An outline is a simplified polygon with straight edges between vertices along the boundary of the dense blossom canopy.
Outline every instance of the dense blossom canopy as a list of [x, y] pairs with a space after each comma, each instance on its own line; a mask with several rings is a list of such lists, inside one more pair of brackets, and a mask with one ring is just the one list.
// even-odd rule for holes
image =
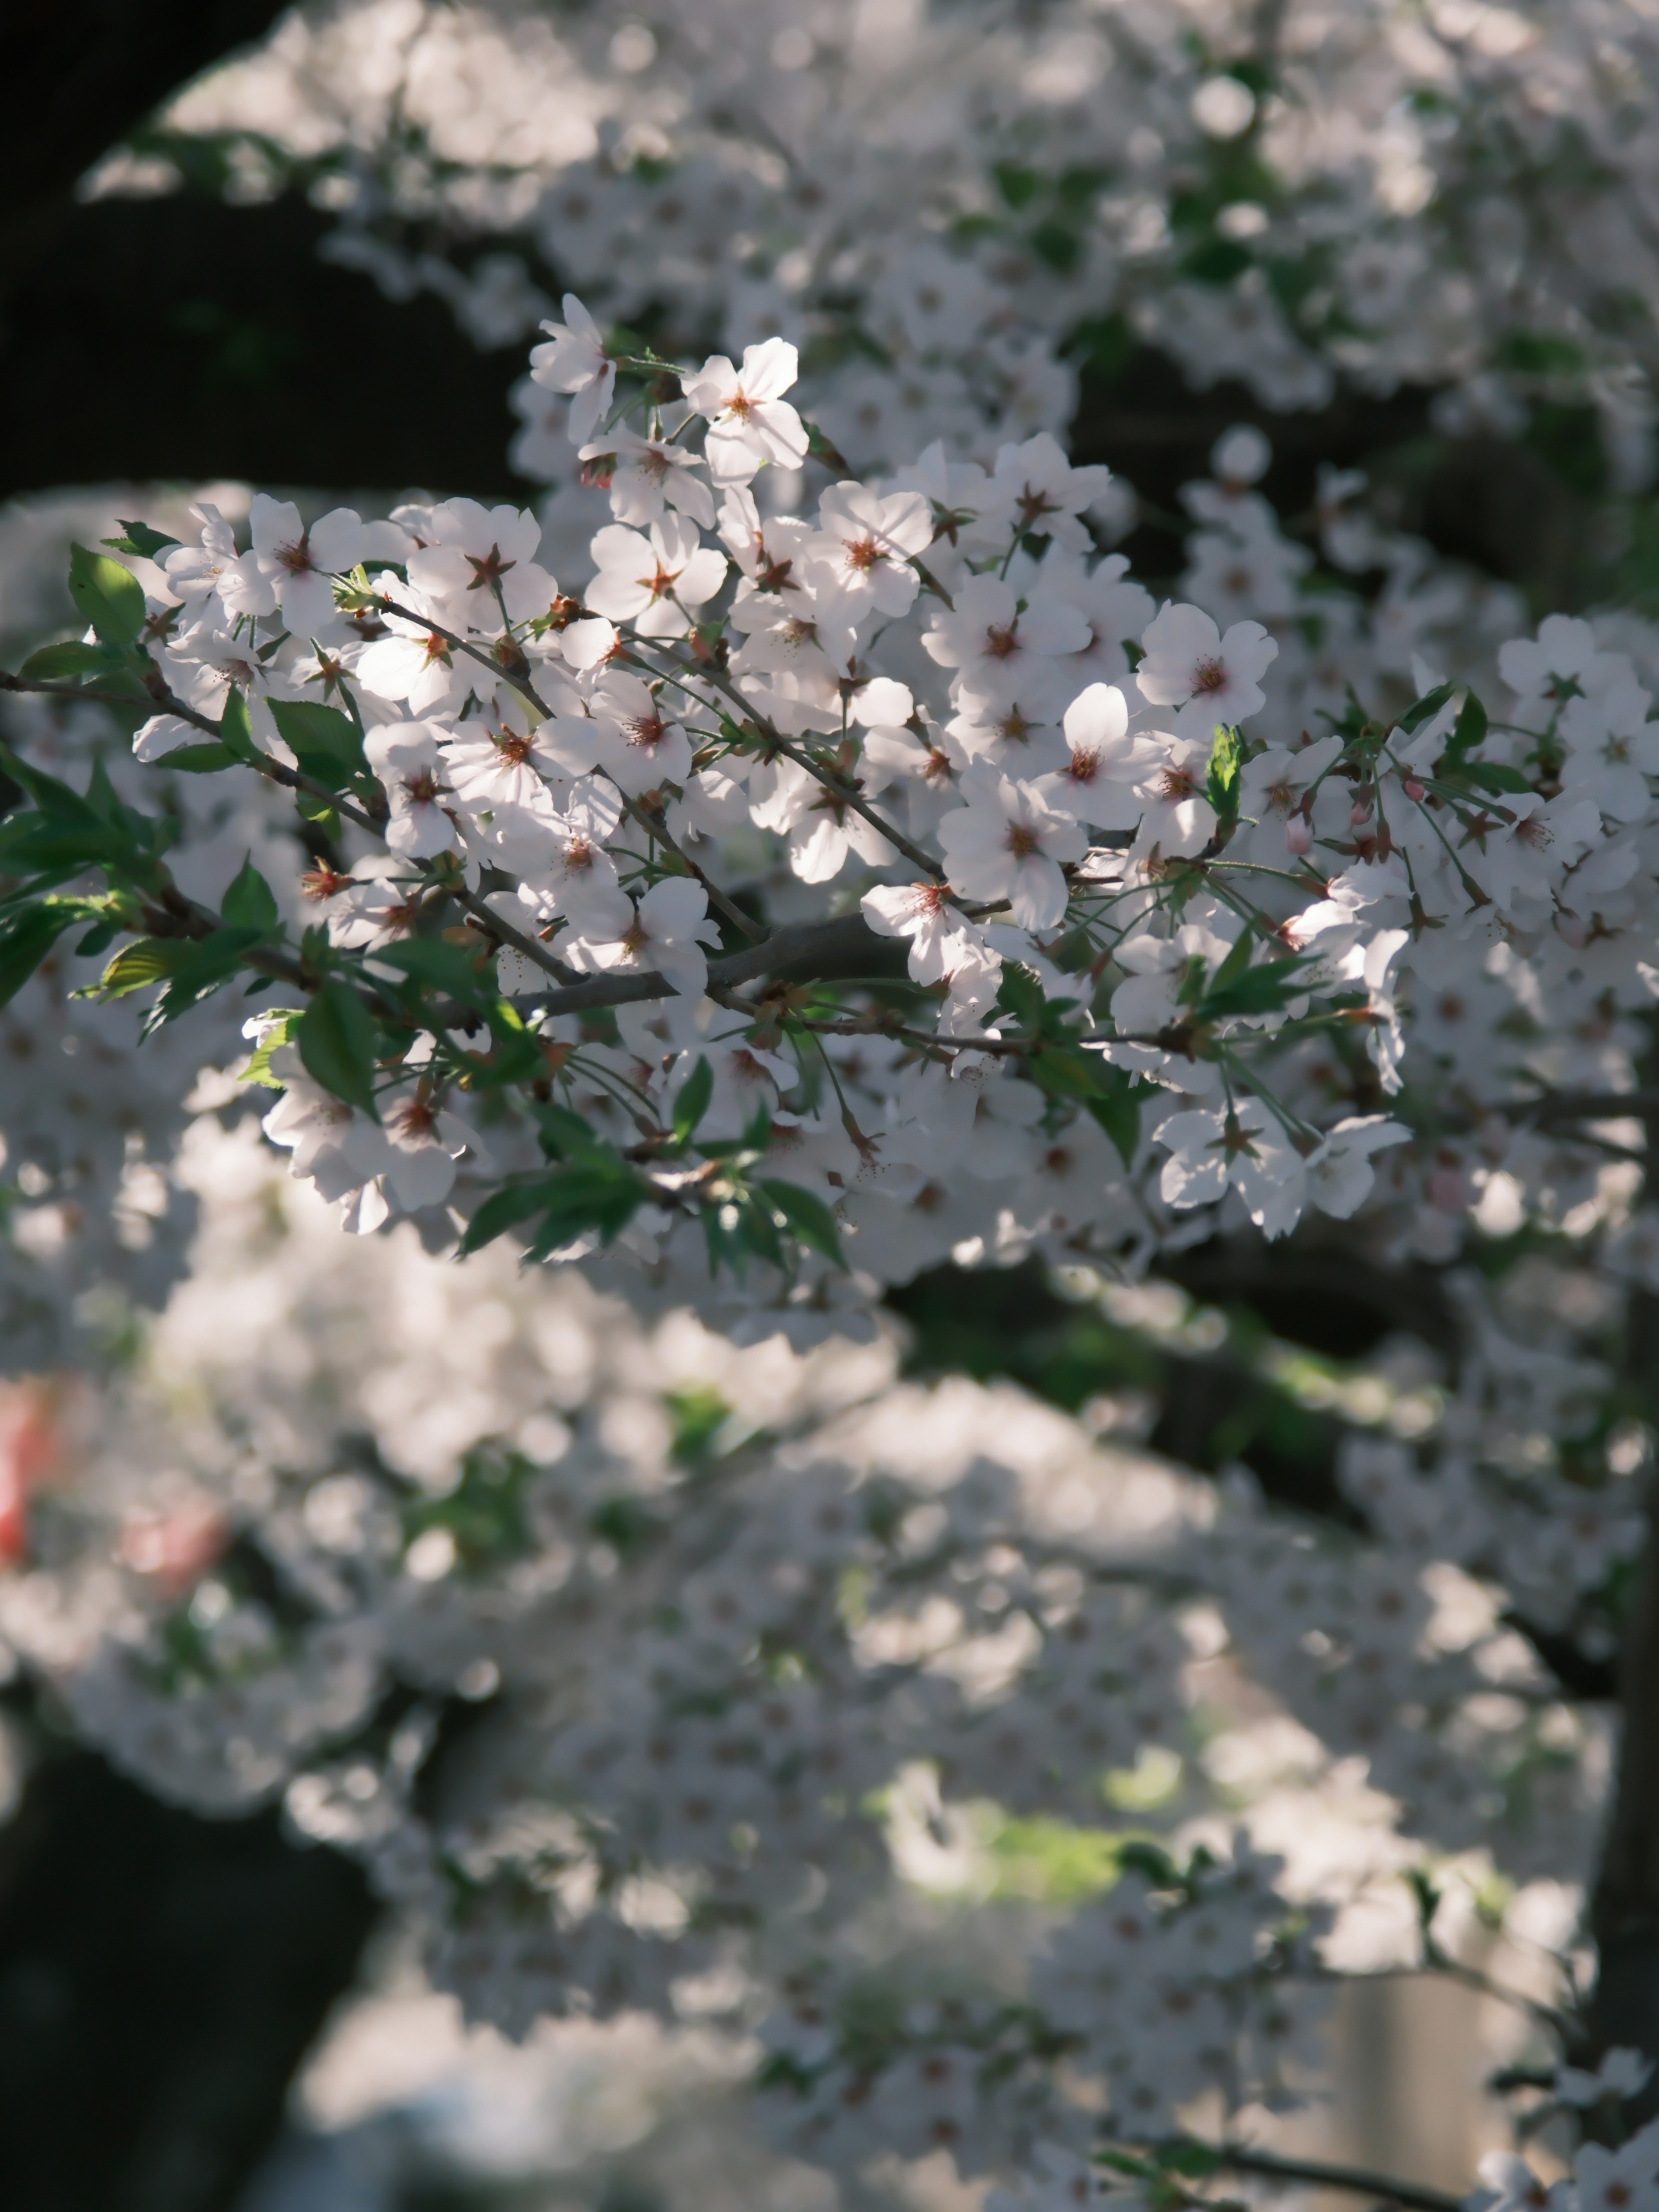
[[[1150, 590], [1121, 551], [1134, 490], [1066, 450], [1079, 361], [1135, 337], [1283, 411], [1432, 380], [1441, 425], [1516, 435], [1532, 410], [1586, 410], [1623, 495], [1647, 468], [1646, 17], [1626, 8], [1218, 10], [787, 8], [540, 20], [381, 1], [289, 24], [264, 58], [185, 94], [169, 128], [224, 128], [249, 185], [298, 161], [383, 283], [441, 289], [483, 341], [532, 339], [516, 465], [553, 487], [539, 508], [415, 496], [386, 514], [222, 488], [73, 526], [74, 635], [16, 624], [0, 821], [0, 1116], [11, 1184], [0, 1268], [12, 1372], [0, 1401], [0, 1633], [87, 1737], [158, 1791], [220, 1814], [280, 1797], [298, 1832], [361, 1856], [441, 1987], [518, 2036], [549, 2013], [713, 2025], [753, 2075], [757, 2123], [777, 2148], [848, 2175], [939, 2152], [1035, 2212], [1127, 2191], [1164, 2212], [1228, 2169], [1273, 2179], [1276, 2118], [1306, 2100], [1339, 1977], [1441, 1971], [1498, 1991], [1523, 2128], [1553, 2127], [1570, 2212], [1659, 2192], [1645, 2089], [1659, 2029], [1597, 2011], [1621, 1811], [1586, 1916], [1619, 1750], [1613, 1658], [1643, 1613], [1659, 1220], [1643, 1180], [1659, 1093], [1659, 629], [1630, 612], [1545, 613], [1389, 525], [1358, 471], [1322, 471], [1312, 513], [1287, 520], [1264, 496], [1271, 439], [1236, 427], [1182, 494], [1185, 571]], [[1074, 1419], [1006, 1384], [908, 1380], [887, 1296], [944, 1263], [988, 1272], [1030, 1260], [1120, 1362]], [[1201, 1474], [1147, 1448], [1153, 1383], [1219, 1369], [1259, 1404], [1324, 1419], [1328, 1481], [1285, 1507], [1242, 1462], [1255, 1413], [1224, 1427]], [[1353, 1364], [1313, 1358], [1222, 1310], [1273, 1271], [1379, 1301], [1392, 1330]], [[519, 229], [580, 286], [555, 305], [517, 262], [455, 252], [458, 238]], [[1515, 2212], [1542, 2187], [1524, 2160], [1492, 2159], [1472, 2204]], [[1595, 155], [1544, 205], [1528, 190], [1572, 136]], [[1210, 1255], [1214, 1305], [1171, 1279]]]

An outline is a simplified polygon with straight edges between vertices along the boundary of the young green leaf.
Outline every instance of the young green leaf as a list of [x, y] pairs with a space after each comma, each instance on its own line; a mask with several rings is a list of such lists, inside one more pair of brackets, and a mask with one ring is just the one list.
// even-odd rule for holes
[[187, 939], [142, 938], [123, 947], [106, 967], [92, 995], [106, 1000], [119, 997], [169, 976], [189, 947]]
[[676, 1142], [683, 1146], [689, 1142], [707, 1112], [713, 1093], [713, 1073], [706, 1056], [699, 1055], [696, 1064], [678, 1092], [674, 1102], [673, 1133]]
[[1296, 980], [1310, 956], [1294, 954], [1280, 959], [1268, 960], [1242, 969], [1224, 983], [1221, 971], [1195, 1006], [1194, 1019], [1202, 1024], [1230, 1017], [1254, 1015], [1280, 1010], [1304, 988]]
[[277, 1048], [289, 1042], [302, 1015], [303, 1009], [272, 1009], [265, 1016], [269, 1025], [264, 1029], [260, 1043], [237, 1074], [237, 1080], [274, 1089], [283, 1088], [283, 1080], [271, 1071], [271, 1056]]
[[1240, 732], [1235, 726], [1217, 725], [1206, 779], [1206, 794], [1222, 830], [1228, 829], [1237, 821], [1241, 775], [1244, 750]]
[[1455, 685], [1449, 682], [1436, 687], [1413, 702], [1399, 719], [1397, 726], [1406, 735], [1413, 734], [1438, 714], [1453, 695]]
[[341, 790], [356, 775], [368, 772], [361, 735], [349, 716], [315, 702], [288, 702], [273, 699], [269, 704], [279, 734], [293, 750], [302, 773], [331, 791]]
[[1467, 765], [1467, 756], [1483, 744], [1488, 732], [1489, 720], [1481, 701], [1470, 690], [1466, 696], [1446, 750], [1449, 767]]
[[[258, 750], [252, 741], [247, 701], [243, 692], [233, 687], [228, 693], [219, 726], [220, 743], [240, 762], [251, 762], [258, 757]], [[170, 760], [177, 757], [166, 756]]]
[[1094, 1093], [1085, 1102], [1090, 1114], [1109, 1139], [1128, 1170], [1132, 1168], [1139, 1146], [1141, 1103], [1158, 1094], [1158, 1086], [1137, 1079], [1127, 1070], [1103, 1061]]
[[277, 928], [280, 918], [276, 899], [266, 880], [253, 866], [250, 857], [226, 890], [222, 902], [222, 917], [228, 929], [251, 929], [264, 934]]
[[[416, 938], [377, 948], [372, 957], [377, 966], [390, 967], [431, 988], [443, 990], [468, 1006], [478, 1006], [496, 996], [493, 977], [466, 947], [442, 938]], [[477, 942], [480, 954], [487, 950], [481, 938]]]
[[100, 643], [118, 647], [134, 645], [143, 632], [146, 612], [143, 591], [131, 572], [118, 562], [76, 544], [71, 546], [68, 589], [78, 612], [94, 630]]
[[117, 647], [68, 641], [38, 648], [21, 663], [19, 677], [28, 681], [56, 681], [91, 675], [107, 675], [127, 666], [126, 655]]
[[157, 764], [170, 771], [199, 774], [215, 773], [237, 764], [240, 757], [222, 743], [210, 740], [174, 748], [161, 758]]
[[769, 1179], [757, 1182], [755, 1187], [784, 1218], [793, 1236], [802, 1243], [816, 1250], [842, 1268], [846, 1266], [836, 1224], [830, 1208], [815, 1194], [785, 1181]]
[[322, 1087], [372, 1117], [378, 1119], [374, 1094], [374, 1024], [362, 999], [349, 985], [331, 978], [319, 987], [297, 1026], [295, 1039], [303, 1066]]
[[101, 539], [100, 543], [118, 553], [153, 559], [169, 547], [180, 542], [142, 520], [118, 518], [123, 535], [118, 538]]
[[76, 902], [27, 904], [0, 921], [0, 1004], [8, 1003], [30, 978], [52, 950], [60, 934], [85, 912]]

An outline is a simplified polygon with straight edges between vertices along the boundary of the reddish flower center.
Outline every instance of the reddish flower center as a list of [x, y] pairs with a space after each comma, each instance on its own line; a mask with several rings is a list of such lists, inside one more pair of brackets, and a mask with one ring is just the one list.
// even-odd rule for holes
[[1199, 660], [1193, 670], [1192, 686], [1194, 696], [1213, 694], [1224, 687], [1227, 680], [1226, 672], [1222, 663], [1213, 657]]
[[507, 572], [517, 565], [515, 562], [502, 559], [497, 544], [492, 543], [489, 554], [483, 556], [463, 556], [474, 571], [472, 581], [467, 586], [468, 590], [493, 589]]

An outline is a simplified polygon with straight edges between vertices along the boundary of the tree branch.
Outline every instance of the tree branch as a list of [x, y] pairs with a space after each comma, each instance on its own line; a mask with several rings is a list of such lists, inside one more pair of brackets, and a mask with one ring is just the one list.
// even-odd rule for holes
[[1247, 2145], [1214, 2146], [1220, 2164], [1229, 2170], [1296, 2183], [1305, 2183], [1365, 2196], [1423, 2212], [1462, 2212], [1462, 2199], [1442, 2191], [1369, 2170], [1273, 2153]]

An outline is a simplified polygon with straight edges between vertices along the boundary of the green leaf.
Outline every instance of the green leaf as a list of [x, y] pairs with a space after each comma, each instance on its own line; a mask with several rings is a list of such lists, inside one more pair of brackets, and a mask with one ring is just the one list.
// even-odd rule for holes
[[1489, 720], [1482, 702], [1474, 692], [1467, 693], [1446, 750], [1449, 763], [1464, 764], [1466, 756], [1483, 744], [1488, 732]]
[[1157, 2154], [1159, 2165], [1166, 2171], [1193, 2178], [1208, 2177], [1221, 2169], [1222, 2155], [1211, 2147], [1197, 2142], [1189, 2141], [1161, 2147]]
[[31, 977], [52, 949], [58, 937], [85, 911], [75, 902], [31, 904], [0, 921], [0, 1005], [9, 1002]]
[[270, 1025], [264, 1030], [262, 1041], [238, 1073], [238, 1080], [274, 1089], [284, 1088], [283, 1080], [271, 1071], [271, 1057], [275, 1051], [289, 1042], [302, 1015], [303, 1009], [270, 1009], [267, 1018]]
[[77, 611], [105, 646], [126, 647], [135, 644], [142, 635], [146, 615], [143, 591], [132, 573], [118, 562], [76, 544], [71, 548], [68, 588]]
[[180, 542], [141, 520], [118, 518], [123, 534], [120, 538], [102, 539], [100, 543], [118, 553], [153, 559], [167, 548]]
[[1292, 955], [1281, 959], [1266, 961], [1243, 969], [1224, 986], [1218, 980], [1202, 997], [1194, 1010], [1194, 1021], [1203, 1024], [1231, 1016], [1253, 1015], [1279, 1010], [1298, 994], [1301, 985], [1296, 981], [1310, 956]]
[[253, 930], [264, 935], [278, 927], [280, 917], [276, 899], [266, 880], [253, 866], [250, 856], [223, 896], [221, 910], [224, 923], [228, 928]]
[[579, 1114], [554, 1102], [542, 1102], [535, 1106], [541, 1149], [552, 1158], [581, 1158], [605, 1149], [604, 1140]]
[[678, 1092], [674, 1102], [672, 1128], [676, 1141], [683, 1146], [690, 1141], [707, 1111], [713, 1095], [713, 1073], [706, 1056], [699, 1055], [696, 1064]]
[[1229, 828], [1237, 820], [1241, 774], [1244, 748], [1239, 730], [1234, 726], [1217, 725], [1207, 774], [1206, 793], [1221, 828]]
[[161, 757], [155, 764], [173, 770], [192, 774], [215, 773], [237, 764], [240, 757], [221, 742], [207, 741], [176, 747]]
[[541, 1224], [527, 1249], [526, 1258], [540, 1261], [588, 1230], [598, 1229], [605, 1243], [611, 1242], [649, 1195], [647, 1188], [613, 1150], [597, 1149], [581, 1160], [554, 1171], [545, 1178], [548, 1199]]
[[142, 938], [123, 947], [106, 965], [93, 994], [101, 999], [114, 999], [160, 981], [172, 974], [187, 948], [186, 939]]
[[1158, 1087], [1132, 1076], [1128, 1070], [1103, 1061], [1096, 1092], [1085, 1102], [1089, 1112], [1110, 1139], [1127, 1168], [1132, 1170], [1139, 1145], [1141, 1103], [1147, 1098], [1158, 1095]]
[[266, 932], [257, 928], [228, 927], [214, 930], [203, 938], [183, 941], [181, 954], [173, 964], [166, 987], [149, 1018], [149, 1027], [152, 1030], [180, 1017], [244, 966], [247, 954], [260, 942]]
[[829, 1206], [814, 1194], [786, 1181], [768, 1179], [757, 1182], [755, 1187], [784, 1218], [793, 1236], [803, 1244], [815, 1249], [839, 1267], [846, 1267], [836, 1224]]
[[21, 678], [32, 681], [51, 681], [118, 672], [129, 665], [121, 648], [102, 644], [88, 644], [82, 641], [68, 641], [38, 648], [22, 662], [19, 672]]
[[1453, 695], [1455, 685], [1449, 681], [1435, 688], [1415, 701], [1399, 719], [1397, 727], [1406, 734], [1413, 734], [1438, 714]]
[[356, 775], [368, 773], [361, 735], [350, 718], [337, 709], [313, 702], [295, 702], [273, 699], [268, 702], [279, 734], [294, 752], [301, 772], [332, 792], [343, 788]]
[[459, 1249], [463, 1257], [480, 1249], [516, 1224], [543, 1210], [548, 1202], [549, 1176], [537, 1176], [520, 1182], [510, 1183], [491, 1193], [473, 1212]]
[[1098, 1085], [1098, 1056], [1084, 1054], [1079, 1046], [1047, 1042], [1032, 1048], [1024, 1063], [1030, 1079], [1052, 1095], [1085, 1100], [1094, 1097]]
[[[228, 693], [219, 726], [219, 739], [222, 745], [240, 762], [250, 762], [258, 757], [258, 750], [252, 740], [247, 702], [242, 692], [233, 687]], [[163, 757], [170, 760], [177, 757], [170, 754]]]
[[359, 994], [342, 981], [327, 980], [319, 987], [296, 1027], [295, 1040], [304, 1067], [325, 1089], [377, 1120], [374, 1092], [375, 1033], [373, 1021]]
[[1480, 761], [1460, 763], [1461, 775], [1485, 790], [1496, 793], [1529, 793], [1533, 787], [1526, 775], [1521, 771], [1509, 765]]
[[[445, 991], [469, 1006], [478, 1006], [498, 996], [492, 975], [462, 945], [441, 938], [416, 938], [377, 948], [370, 957], [375, 965], [390, 967], [431, 988]], [[480, 954], [487, 960], [489, 948], [480, 938]]]

